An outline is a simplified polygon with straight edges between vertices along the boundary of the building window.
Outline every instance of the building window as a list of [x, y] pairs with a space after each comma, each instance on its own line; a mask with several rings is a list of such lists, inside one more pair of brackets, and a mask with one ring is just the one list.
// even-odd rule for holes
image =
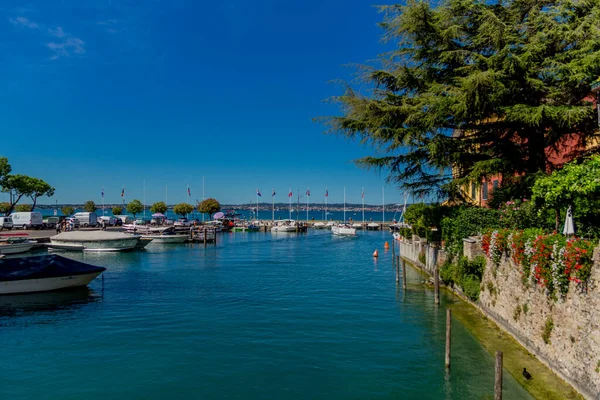
[[476, 199], [477, 193], [477, 185], [474, 183], [472, 183], [471, 186], [471, 197], [472, 199]]
[[497, 189], [499, 185], [499, 181], [497, 180], [493, 180], [493, 189], [495, 190]]
[[482, 186], [482, 200], [488, 200], [488, 183], [486, 182], [484, 182]]

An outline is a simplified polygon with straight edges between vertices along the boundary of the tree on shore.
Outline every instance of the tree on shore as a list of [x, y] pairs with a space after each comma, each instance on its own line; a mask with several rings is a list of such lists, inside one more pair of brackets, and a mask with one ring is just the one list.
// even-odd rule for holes
[[61, 209], [61, 213], [66, 216], [71, 216], [75, 211], [74, 207], [70, 206], [63, 206]]
[[126, 208], [127, 212], [131, 213], [135, 219], [137, 214], [143, 211], [144, 210], [144, 206], [139, 200], [135, 199], [133, 200], [127, 204]]
[[32, 205], [28, 204], [19, 204], [14, 207], [14, 211], [17, 212], [31, 212], [33, 209]]
[[167, 211], [168, 207], [165, 202], [160, 201], [153, 204], [152, 205], [150, 209], [151, 212], [154, 213], [163, 213], [163, 214]]
[[83, 207], [84, 211], [89, 212], [94, 212], [98, 209], [97, 208], [94, 201], [90, 200], [86, 201]]
[[115, 215], [122, 215], [123, 210], [122, 207], [118, 206], [116, 206], [112, 208], [112, 214]]
[[6, 202], [0, 202], [0, 214], [7, 215], [6, 213], [7, 213], [10, 208], [10, 203]]
[[510, 185], [520, 177], [535, 173], [547, 173], [562, 166], [552, 157], [569, 147], [568, 158], [599, 152], [596, 109], [590, 97], [590, 86], [600, 75], [600, 31], [596, 28], [600, 14], [600, 3], [567, 1], [555, 3], [540, 0], [497, 2], [446, 0], [434, 7], [427, 2], [410, 0], [403, 5], [382, 6], [384, 39], [397, 43], [395, 50], [380, 57], [379, 64], [361, 67], [361, 75], [372, 89], [362, 93], [349, 85], [335, 101], [341, 105], [342, 115], [320, 118], [332, 131], [378, 148], [378, 154], [355, 160], [359, 166], [387, 171], [388, 180], [415, 194], [434, 194], [460, 200], [462, 196], [460, 188], [469, 183], [477, 183], [492, 176], [503, 175], [502, 185]]
[[211, 218], [213, 214], [220, 211], [221, 210], [221, 206], [219, 202], [215, 199], [213, 198], [208, 198], [203, 201], [198, 205], [197, 210], [202, 213], [208, 214], [210, 219]]
[[173, 212], [184, 217], [193, 211], [193, 206], [187, 203], [179, 203], [173, 207]]
[[38, 197], [43, 196], [53, 197], [55, 189], [41, 179], [35, 178], [20, 174], [11, 174], [12, 169], [6, 157], [0, 157], [0, 189], [4, 192], [12, 193], [11, 198], [12, 203], [9, 203], [9, 209], [5, 212], [9, 214], [14, 210], [16, 205], [24, 196], [32, 199], [32, 207], [35, 207]]

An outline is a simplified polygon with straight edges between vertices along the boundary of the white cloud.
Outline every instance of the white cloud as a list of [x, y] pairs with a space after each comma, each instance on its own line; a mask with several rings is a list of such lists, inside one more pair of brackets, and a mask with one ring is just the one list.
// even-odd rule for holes
[[63, 30], [62, 27], [58, 26], [56, 29], [52, 29], [52, 28], [49, 29], [49, 33], [54, 36], [60, 38], [62, 38], [66, 36], [66, 34]]
[[64, 36], [56, 36], [63, 39], [62, 41], [52, 42], [47, 43], [47, 47], [55, 54], [50, 58], [54, 60], [62, 57], [68, 57], [74, 54], [80, 55], [85, 54], [86, 51], [84, 46], [85, 42], [79, 38], [74, 37], [64, 32]]
[[9, 20], [13, 25], [21, 27], [25, 27], [31, 29], [39, 29], [40, 25], [36, 23], [32, 21], [31, 21], [27, 18], [21, 16], [19, 17], [13, 18], [9, 18]]

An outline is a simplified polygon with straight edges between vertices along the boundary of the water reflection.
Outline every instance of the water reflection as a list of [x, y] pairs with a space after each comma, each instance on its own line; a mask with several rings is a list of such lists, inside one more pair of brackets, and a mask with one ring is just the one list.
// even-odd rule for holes
[[87, 304], [101, 300], [101, 295], [87, 287], [80, 287], [72, 289], [48, 292], [10, 295], [4, 295], [0, 296], [0, 317], [14, 317], [37, 312], [50, 313], [76, 310]]

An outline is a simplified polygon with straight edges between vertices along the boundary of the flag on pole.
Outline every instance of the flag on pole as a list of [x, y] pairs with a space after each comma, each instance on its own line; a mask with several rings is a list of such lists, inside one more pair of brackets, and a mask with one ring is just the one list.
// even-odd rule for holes
[[124, 197], [124, 188], [123, 188], [121, 193], [121, 197]]
[[293, 195], [291, 188], [288, 194], [288, 198], [289, 196], [291, 198]]
[[364, 188], [362, 191], [361, 197], [362, 195], [363, 200], [364, 198]]
[[328, 197], [328, 190], [326, 189], [325, 193], [325, 197]]
[[102, 187], [102, 190], [101, 195], [103, 199], [104, 197], [104, 190]]
[[191, 196], [190, 188], [188, 186], [187, 190], [188, 192], [188, 196]]
[[310, 196], [310, 191], [311, 190], [307, 189], [306, 194], [308, 196]]
[[256, 192], [257, 196], [261, 196], [262, 198], [262, 195], [259, 190], [260, 189], [256, 189]]
[[274, 188], [272, 191], [272, 196], [275, 196], [276, 192]]

